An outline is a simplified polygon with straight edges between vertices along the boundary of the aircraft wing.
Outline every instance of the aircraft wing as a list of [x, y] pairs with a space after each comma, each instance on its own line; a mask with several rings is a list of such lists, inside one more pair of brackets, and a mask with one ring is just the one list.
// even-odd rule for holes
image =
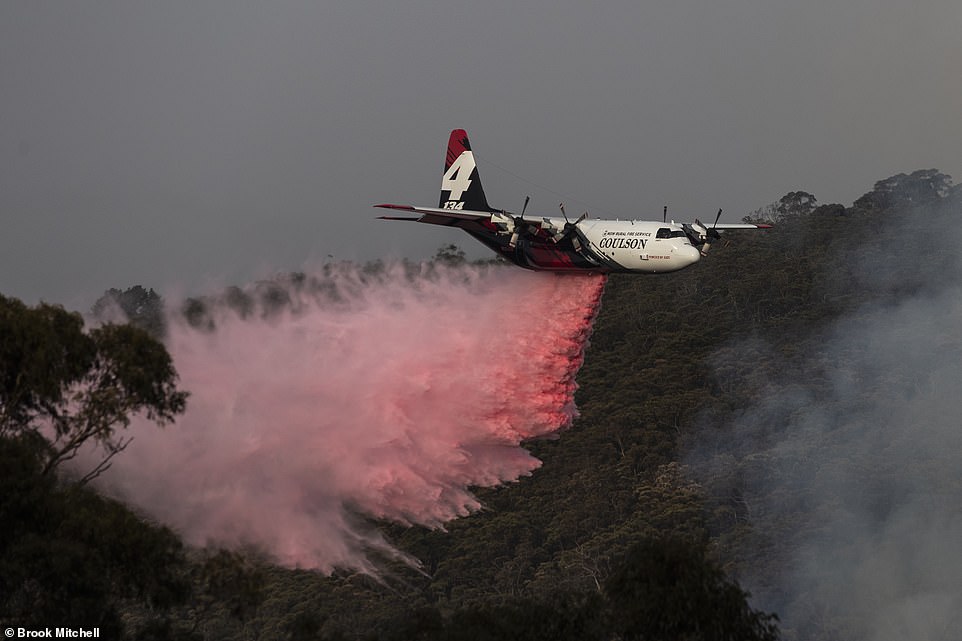
[[773, 228], [773, 226], [769, 224], [734, 223], [719, 223], [713, 226], [713, 228], [719, 230], [757, 229], [766, 229]]
[[418, 213], [423, 215], [417, 217], [407, 216], [381, 216], [382, 219], [419, 221], [436, 223], [448, 220], [483, 220], [491, 218], [491, 212], [483, 211], [463, 210], [391, 204], [379, 204], [374, 207]]

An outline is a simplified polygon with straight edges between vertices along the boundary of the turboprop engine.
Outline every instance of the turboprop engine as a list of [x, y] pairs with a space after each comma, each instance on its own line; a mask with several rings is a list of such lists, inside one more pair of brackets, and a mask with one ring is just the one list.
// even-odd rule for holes
[[683, 227], [690, 240], [695, 247], [698, 247], [702, 256], [706, 256], [711, 248], [712, 243], [720, 238], [720, 234], [716, 228], [723, 209], [719, 209], [714, 222], [710, 228], [706, 227], [700, 220], [696, 218], [694, 224], [684, 224]]

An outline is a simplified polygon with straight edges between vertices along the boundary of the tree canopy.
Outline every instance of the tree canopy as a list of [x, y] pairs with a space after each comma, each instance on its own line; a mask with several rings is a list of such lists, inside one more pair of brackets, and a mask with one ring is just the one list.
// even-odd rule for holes
[[[128, 426], [133, 415], [140, 413], [161, 425], [170, 421], [186, 407], [187, 392], [176, 389], [177, 374], [165, 347], [142, 329], [129, 325], [109, 324], [84, 332], [84, 318], [59, 306], [42, 303], [35, 307], [26, 306], [21, 301], [0, 295], [0, 436], [28, 438], [42, 448], [45, 473], [72, 458], [87, 444], [98, 444], [105, 452], [105, 463], [125, 446], [126, 440], [120, 430]], [[103, 468], [101, 464], [90, 471], [95, 474]]]
[[155, 338], [162, 339], [166, 331], [166, 324], [163, 298], [152, 289], [146, 289], [142, 286], [138, 285], [122, 290], [115, 288], [108, 289], [94, 304], [91, 310], [94, 317], [105, 322], [118, 320], [112, 317], [117, 310], [123, 313], [125, 321], [140, 328], [145, 330]]

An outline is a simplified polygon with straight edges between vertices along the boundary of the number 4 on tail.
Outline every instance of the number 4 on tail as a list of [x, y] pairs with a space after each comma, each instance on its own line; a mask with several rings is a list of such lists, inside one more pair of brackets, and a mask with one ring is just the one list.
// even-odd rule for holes
[[[461, 200], [463, 193], [468, 190], [472, 182], [470, 178], [476, 167], [476, 164], [471, 151], [464, 151], [460, 155], [451, 165], [442, 177], [441, 191], [450, 191], [448, 206], [454, 201]], [[463, 203], [461, 207], [446, 206], [447, 209], [459, 209], [463, 208]]]

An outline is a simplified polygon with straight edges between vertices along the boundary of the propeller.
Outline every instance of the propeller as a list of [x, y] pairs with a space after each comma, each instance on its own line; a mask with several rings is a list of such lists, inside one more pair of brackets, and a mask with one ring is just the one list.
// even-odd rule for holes
[[567, 233], [574, 229], [574, 228], [588, 216], [588, 211], [584, 212], [574, 223], [571, 223], [567, 217], [564, 207], [564, 205], [562, 202], [559, 206], [565, 219], [565, 225], [564, 229], [565, 233]]
[[513, 219], [513, 228], [511, 236], [508, 243], [509, 247], [513, 249], [516, 245], [522, 231], [526, 228], [526, 224], [524, 221], [524, 214], [528, 205], [530, 200], [530, 196], [526, 196], [520, 215]]
[[575, 235], [577, 227], [588, 215], [587, 211], [582, 214], [574, 223], [570, 222], [566, 214], [564, 203], [560, 203], [559, 207], [565, 220], [565, 224], [563, 230], [552, 238], [556, 243], [561, 241], [568, 237], [574, 236], [572, 239], [572, 243], [576, 251], [580, 251], [581, 247], [581, 243]]
[[711, 247], [713, 242], [721, 238], [720, 233], [717, 229], [717, 225], [720, 219], [723, 210], [719, 209], [715, 219], [710, 228], [696, 218], [693, 224], [684, 223], [683, 227], [690, 240], [692, 245], [699, 248], [701, 256], [706, 256]]
[[696, 218], [696, 224], [700, 224], [704, 232], [705, 240], [700, 252], [702, 256], [707, 255], [714, 241], [720, 239], [720, 234], [716, 228], [723, 210], [720, 208], [717, 214], [714, 222], [711, 228], [705, 228]]

